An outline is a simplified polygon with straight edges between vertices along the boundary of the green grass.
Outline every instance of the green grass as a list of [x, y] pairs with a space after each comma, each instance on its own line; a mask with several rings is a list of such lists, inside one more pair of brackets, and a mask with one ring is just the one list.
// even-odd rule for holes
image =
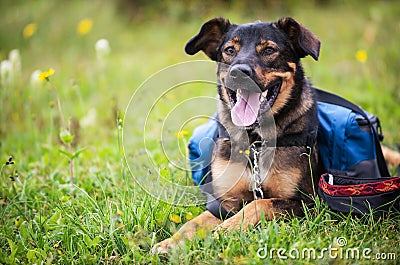
[[[149, 77], [158, 71], [173, 64], [196, 59], [207, 59], [202, 53], [191, 58], [183, 53], [185, 42], [196, 33], [203, 22], [211, 17], [224, 16], [236, 23], [248, 22], [260, 19], [268, 21], [289, 15], [295, 17], [315, 33], [322, 41], [321, 54], [318, 63], [307, 57], [303, 62], [307, 74], [318, 87], [339, 93], [380, 117], [386, 137], [384, 143], [388, 145], [399, 143], [400, 103], [398, 64], [400, 57], [398, 46], [400, 39], [400, 5], [395, 2], [359, 1], [328, 2], [312, 1], [304, 3], [293, 1], [272, 4], [252, 3], [245, 1], [230, 3], [229, 9], [224, 2], [202, 4], [191, 1], [186, 7], [170, 1], [125, 8], [108, 1], [63, 1], [3, 1], [0, 5], [0, 60], [6, 60], [11, 49], [19, 49], [22, 59], [22, 70], [12, 84], [0, 86], [0, 164], [6, 163], [12, 154], [15, 164], [2, 167], [0, 179], [0, 264], [147, 264], [151, 263], [194, 264], [359, 264], [399, 264], [399, 216], [379, 220], [368, 215], [360, 219], [334, 214], [317, 200], [317, 207], [307, 210], [304, 218], [281, 218], [268, 222], [264, 221], [248, 232], [239, 231], [216, 236], [200, 234], [193, 244], [189, 242], [166, 258], [151, 255], [150, 250], [153, 244], [171, 235], [186, 221], [202, 211], [204, 206], [177, 206], [158, 200], [141, 189], [125, 163], [120, 144], [122, 131], [118, 127], [125, 110], [134, 91]], [[135, 177], [142, 176], [157, 177], [158, 173], [165, 178], [179, 182], [190, 183], [190, 175], [171, 166], [160, 147], [160, 132], [163, 119], [172, 106], [191, 96], [192, 91], [198, 95], [216, 96], [215, 88], [211, 85], [196, 85], [188, 90], [178, 88], [164, 98], [150, 118], [151, 127], [147, 135], [151, 159], [158, 163], [149, 166], [148, 157], [140, 153], [143, 136], [139, 130], [123, 135], [139, 147], [128, 150], [132, 152], [129, 165]], [[256, 253], [260, 248], [313, 249], [320, 250], [338, 245], [334, 238], [344, 237], [348, 242], [342, 250], [350, 248], [371, 249], [370, 255], [395, 253], [395, 260], [369, 260], [329, 259], [327, 254], [324, 259], [279, 259], [275, 250], [273, 257], [259, 258]], [[74, 143], [61, 143], [58, 137], [61, 121], [56, 103], [57, 99], [56, 90], [59, 94], [65, 121], [90, 121], [86, 126], [73, 126]], [[104, 65], [96, 60], [95, 43], [100, 38], [109, 39], [111, 52]], [[52, 66], [56, 73], [49, 78], [55, 89], [46, 82], [38, 85], [30, 82], [31, 73], [36, 69], [47, 70]], [[77, 23], [84, 18], [93, 19], [93, 26], [87, 35], [82, 36], [76, 33]], [[166, 150], [176, 157], [186, 152], [184, 147], [190, 134], [177, 139], [181, 147]], [[21, 31], [29, 23], [36, 23], [38, 29], [32, 37], [24, 38]], [[64, 154], [79, 151], [79, 155], [73, 159], [74, 185], [71, 185], [69, 158]], [[368, 57], [365, 63], [358, 61], [354, 55], [360, 50], [365, 51]], [[165, 130], [167, 139], [175, 139], [176, 129]], [[200, 121], [193, 121], [183, 128], [190, 132]], [[186, 115], [177, 113], [171, 120], [172, 124]], [[180, 194], [169, 193], [170, 200], [174, 201]], [[94, 109], [96, 118], [90, 118]]]

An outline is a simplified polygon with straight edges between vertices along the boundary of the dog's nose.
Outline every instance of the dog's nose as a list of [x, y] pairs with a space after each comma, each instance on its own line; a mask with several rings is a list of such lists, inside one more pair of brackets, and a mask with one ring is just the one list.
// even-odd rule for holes
[[239, 79], [249, 77], [251, 77], [252, 73], [252, 71], [251, 67], [246, 64], [239, 64], [232, 66], [232, 67], [229, 73], [230, 77], [235, 79]]

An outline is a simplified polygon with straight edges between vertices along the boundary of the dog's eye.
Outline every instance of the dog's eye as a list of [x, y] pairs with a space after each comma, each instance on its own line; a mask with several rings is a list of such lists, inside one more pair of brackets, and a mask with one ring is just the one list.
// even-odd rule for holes
[[261, 52], [263, 56], [267, 56], [273, 54], [275, 51], [275, 49], [271, 47], [268, 47], [266, 48]]
[[235, 48], [232, 46], [228, 46], [230, 47], [225, 48], [224, 52], [226, 52], [224, 53], [230, 56], [234, 55], [236, 52]]

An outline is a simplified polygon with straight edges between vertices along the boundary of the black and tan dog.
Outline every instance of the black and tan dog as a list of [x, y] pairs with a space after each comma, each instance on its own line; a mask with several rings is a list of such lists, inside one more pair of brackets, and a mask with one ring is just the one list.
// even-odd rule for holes
[[[317, 121], [317, 110], [313, 91], [308, 80], [305, 78], [300, 59], [308, 55], [317, 60], [319, 55], [320, 42], [311, 32], [292, 18], [284, 18], [272, 23], [255, 22], [250, 24], [236, 25], [223, 18], [215, 18], [205, 23], [198, 34], [188, 42], [185, 49], [188, 54], [193, 55], [201, 50], [211, 59], [218, 62], [219, 94], [218, 118], [229, 134], [229, 139], [222, 138], [217, 141], [216, 157], [212, 164], [212, 184], [215, 196], [226, 210], [237, 214], [224, 221], [207, 211], [185, 224], [175, 235], [153, 246], [153, 253], [163, 253], [186, 238], [192, 239], [197, 229], [232, 229], [257, 224], [262, 213], [267, 220], [283, 213], [301, 214], [302, 201], [308, 202], [317, 182], [318, 170], [318, 154], [315, 141], [310, 141], [312, 152], [307, 148], [307, 141], [316, 129]], [[262, 199], [255, 200], [251, 189], [254, 171], [252, 144], [257, 147], [259, 158], [258, 169], [260, 174]], [[247, 150], [250, 160], [243, 160], [243, 150]], [[275, 143], [276, 147], [266, 144], [265, 138]], [[266, 122], [272, 118], [276, 124]], [[270, 135], [274, 135], [273, 139], [269, 139]], [[306, 153], [311, 156], [301, 155]], [[314, 170], [313, 175], [310, 168]]]
[[[192, 55], [202, 51], [210, 58], [218, 63], [219, 94], [218, 119], [229, 133], [229, 138], [220, 138], [217, 143], [216, 157], [212, 164], [212, 186], [214, 195], [225, 209], [234, 213], [233, 217], [223, 220], [206, 211], [197, 217], [183, 225], [179, 231], [170, 238], [153, 246], [153, 253], [165, 253], [170, 248], [182, 242], [184, 238], [192, 239], [198, 229], [234, 229], [258, 223], [262, 214], [268, 220], [285, 213], [302, 215], [302, 202], [308, 203], [316, 187], [317, 179], [321, 172], [315, 136], [318, 123], [316, 102], [313, 89], [304, 74], [300, 59], [308, 55], [317, 60], [319, 55], [320, 42], [314, 34], [292, 18], [287, 17], [271, 23], [258, 22], [240, 25], [232, 24], [226, 19], [216, 18], [205, 23], [198, 34], [188, 42], [185, 49], [188, 54]], [[254, 177], [256, 166], [259, 184]], [[255, 199], [255, 191], [261, 199]], [[248, 159], [242, 158], [246, 155]]]

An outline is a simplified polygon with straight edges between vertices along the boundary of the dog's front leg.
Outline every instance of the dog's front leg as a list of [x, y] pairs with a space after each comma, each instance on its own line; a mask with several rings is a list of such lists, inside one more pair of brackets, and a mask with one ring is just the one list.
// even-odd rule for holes
[[253, 226], [257, 224], [261, 219], [261, 215], [263, 214], [266, 220], [271, 220], [279, 216], [279, 215], [287, 213], [296, 215], [300, 215], [303, 213], [302, 209], [302, 205], [301, 201], [297, 201], [288, 199], [282, 199], [274, 198], [270, 199], [262, 199], [253, 201], [244, 207], [236, 214], [232, 217], [226, 220], [215, 229], [223, 231], [226, 230], [241, 229], [247, 229], [249, 225]]
[[193, 219], [184, 224], [173, 236], [163, 241], [156, 244], [152, 249], [152, 254], [164, 254], [168, 253], [168, 250], [175, 247], [178, 244], [183, 244], [185, 237], [191, 241], [193, 240], [198, 230], [202, 228], [206, 232], [210, 231], [223, 221], [217, 218], [209, 211], [206, 211], [201, 214]]

